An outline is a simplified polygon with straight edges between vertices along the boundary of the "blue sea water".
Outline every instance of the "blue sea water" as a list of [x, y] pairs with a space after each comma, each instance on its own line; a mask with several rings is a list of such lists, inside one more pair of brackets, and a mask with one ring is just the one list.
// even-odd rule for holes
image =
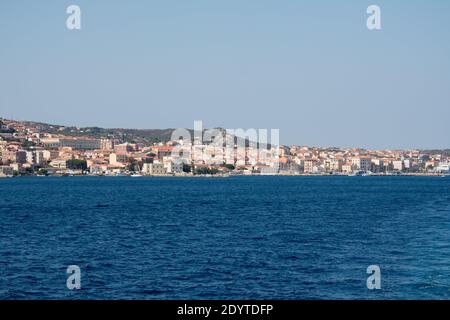
[[[27, 178], [0, 179], [0, 299], [450, 299], [450, 178], [426, 177], [237, 177], [223, 178], [31, 177]], [[68, 290], [66, 284], [68, 265], [78, 265], [81, 269], [81, 290]], [[367, 290], [368, 265], [378, 265], [381, 269], [381, 290]]]

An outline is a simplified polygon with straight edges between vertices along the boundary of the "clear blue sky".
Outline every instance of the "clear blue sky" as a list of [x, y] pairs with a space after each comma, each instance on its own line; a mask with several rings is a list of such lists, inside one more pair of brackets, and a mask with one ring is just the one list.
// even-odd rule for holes
[[[24, 120], [35, 120], [67, 125], [142, 128], [193, 127], [193, 120], [203, 120], [206, 127], [243, 128], [279, 128], [282, 143], [306, 145], [379, 148], [434, 147], [449, 147], [450, 91], [450, 1], [356, 0], [351, 1], [251, 0], [163, 0], [156, 1], [58, 0], [35, 1], [0, 0], [0, 116]], [[366, 27], [366, 7], [375, 3], [382, 8], [382, 31], [370, 32]], [[71, 4], [80, 5], [82, 12], [82, 31], [66, 30], [66, 7]]]

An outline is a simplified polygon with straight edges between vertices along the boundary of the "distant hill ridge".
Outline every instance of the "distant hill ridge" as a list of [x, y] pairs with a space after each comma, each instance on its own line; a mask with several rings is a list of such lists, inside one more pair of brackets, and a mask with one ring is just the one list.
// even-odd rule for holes
[[59, 134], [77, 137], [87, 137], [100, 139], [101, 138], [113, 138], [132, 143], [139, 143], [150, 144], [170, 141], [172, 133], [175, 130], [170, 128], [166, 129], [137, 129], [115, 128], [87, 127], [81, 127], [57, 125], [39, 122], [29, 121], [19, 121], [27, 126], [39, 128], [39, 131], [46, 132], [53, 134]]

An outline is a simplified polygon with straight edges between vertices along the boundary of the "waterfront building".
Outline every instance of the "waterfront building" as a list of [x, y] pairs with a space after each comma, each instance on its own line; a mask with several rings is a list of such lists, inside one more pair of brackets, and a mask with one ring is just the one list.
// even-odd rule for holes
[[324, 162], [324, 167], [326, 172], [338, 172], [342, 171], [342, 167], [343, 161], [340, 159], [326, 159]]
[[450, 163], [448, 162], [440, 162], [436, 169], [437, 172], [444, 173], [450, 173]]
[[183, 173], [183, 163], [181, 162], [166, 161], [163, 163], [167, 173], [177, 174], [178, 173]]
[[354, 169], [354, 167], [352, 163], [351, 162], [347, 162], [342, 165], [342, 172], [345, 173], [352, 173]]
[[317, 164], [318, 164], [317, 160], [312, 159], [308, 159], [304, 161], [304, 165], [303, 169], [304, 173], [310, 173], [317, 172]]
[[142, 170], [142, 171], [144, 174], [153, 175], [160, 175], [167, 174], [167, 171], [163, 163], [144, 163]]
[[67, 169], [67, 164], [66, 159], [55, 159], [51, 161], [49, 165], [54, 168], [61, 169]]
[[396, 160], [392, 162], [393, 168], [393, 170], [399, 171], [403, 171], [404, 169], [404, 164], [403, 160]]
[[371, 171], [377, 173], [385, 172], [385, 161], [382, 159], [372, 159], [372, 166]]
[[371, 170], [372, 163], [370, 158], [366, 157], [356, 157], [351, 159], [352, 164], [356, 169], [361, 171], [368, 172]]

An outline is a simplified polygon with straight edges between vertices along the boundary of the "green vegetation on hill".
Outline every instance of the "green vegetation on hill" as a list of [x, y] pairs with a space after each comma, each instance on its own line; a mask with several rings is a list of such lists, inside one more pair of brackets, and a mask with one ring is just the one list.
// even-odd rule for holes
[[56, 125], [52, 125], [44, 123], [26, 121], [25, 124], [38, 128], [42, 132], [47, 132], [53, 134], [58, 134], [77, 137], [87, 137], [100, 139], [101, 138], [113, 138], [125, 142], [147, 144], [151, 144], [161, 142], [166, 142], [170, 140], [174, 129], [134, 129], [112, 128], [88, 127], [79, 127]]
[[12, 129], [8, 128], [4, 125], [4, 123], [0, 118], [0, 133], [13, 133], [16, 132]]
[[440, 154], [444, 156], [450, 156], [450, 149], [437, 150], [435, 149], [433, 150], [424, 150], [423, 153], [426, 154], [431, 155], [436, 154]]

